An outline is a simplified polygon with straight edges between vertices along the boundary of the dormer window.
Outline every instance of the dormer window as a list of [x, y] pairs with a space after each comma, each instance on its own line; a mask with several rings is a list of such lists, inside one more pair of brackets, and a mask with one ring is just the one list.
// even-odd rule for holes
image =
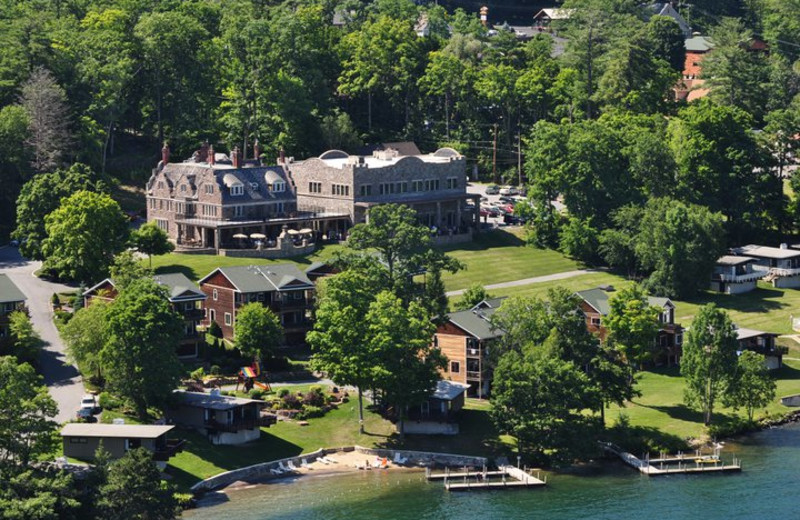
[[235, 184], [230, 186], [230, 192], [231, 196], [242, 196], [244, 193], [244, 186], [241, 184]]
[[205, 193], [208, 195], [212, 195], [214, 192], [214, 188], [213, 184], [206, 184], [205, 187]]
[[275, 181], [271, 186], [271, 191], [276, 192], [283, 192], [286, 190], [286, 186], [285, 182], [281, 181]]
[[181, 185], [180, 187], [180, 191], [181, 193], [185, 193], [186, 191], [186, 185]]

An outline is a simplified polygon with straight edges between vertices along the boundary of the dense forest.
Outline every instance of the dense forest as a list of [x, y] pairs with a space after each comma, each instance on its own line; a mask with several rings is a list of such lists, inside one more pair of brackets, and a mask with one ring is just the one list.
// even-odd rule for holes
[[[354, 150], [366, 142], [412, 139], [424, 150], [447, 144], [465, 153], [485, 178], [517, 180], [520, 157], [536, 198], [563, 196], [571, 216], [599, 230], [614, 226], [614, 211], [631, 204], [642, 207], [649, 198], [670, 197], [723, 214], [732, 242], [765, 232], [793, 233], [795, 212], [783, 194], [782, 178], [798, 128], [798, 54], [800, 50], [800, 7], [780, 0], [709, 1], [675, 5], [693, 27], [716, 43], [702, 67], [711, 93], [705, 99], [688, 105], [670, 100], [684, 65], [683, 36], [675, 23], [634, 0], [566, 0], [562, 6], [575, 9], [573, 16], [526, 40], [491, 17], [487, 28], [465, 2], [430, 3], [407, 0], [180, 0], [5, 0], [0, 5], [2, 55], [0, 61], [0, 180], [4, 186], [0, 236], [13, 229], [14, 203], [22, 184], [36, 174], [81, 163], [129, 184], [141, 185], [157, 161], [162, 142], [168, 141], [175, 157], [186, 157], [206, 139], [222, 151], [237, 145], [250, 156], [257, 138], [268, 161], [282, 149], [300, 159], [333, 147]], [[560, 226], [542, 205], [536, 241], [549, 246], [557, 242]], [[424, 37], [417, 34], [421, 20], [427, 26]], [[531, 14], [540, 6], [527, 2]]]

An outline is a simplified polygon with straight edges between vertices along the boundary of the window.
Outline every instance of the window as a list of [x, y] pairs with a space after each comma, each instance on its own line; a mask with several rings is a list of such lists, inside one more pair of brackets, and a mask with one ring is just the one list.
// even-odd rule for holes
[[168, 232], [169, 230], [169, 223], [167, 220], [163, 219], [156, 219], [156, 223], [159, 229], [163, 230], [164, 232]]
[[214, 301], [217, 301], [218, 299], [218, 293], [217, 289], [213, 289], [212, 293], [212, 297]]
[[448, 189], [454, 189], [458, 188], [458, 179], [456, 178], [447, 178], [446, 183], [447, 190]]
[[260, 185], [256, 182], [251, 182], [250, 185], [251, 190], [256, 192], [260, 191]]
[[272, 184], [271, 189], [274, 192], [283, 192], [286, 190], [286, 186], [285, 182], [281, 181], [277, 181]]
[[312, 193], [321, 193], [322, 191], [322, 183], [320, 182], [309, 182], [309, 192]]
[[451, 361], [450, 364], [450, 372], [455, 373], [460, 373], [460, 362], [456, 361]]
[[677, 333], [675, 336], [675, 344], [678, 345], [682, 345], [683, 341], [683, 337], [682, 333]]
[[195, 307], [194, 302], [188, 302], [184, 304], [184, 310], [187, 311], [193, 310]]
[[163, 181], [159, 181], [157, 184], [158, 189], [164, 189], [164, 183]]
[[215, 321], [216, 315], [215, 309], [209, 309], [208, 312], [209, 319], [209, 323], [213, 321]]
[[233, 206], [233, 216], [236, 217], [242, 217], [244, 214], [244, 207], [242, 206]]
[[423, 191], [423, 187], [424, 185], [422, 180], [412, 180], [411, 183], [411, 192], [418, 192]]
[[333, 184], [332, 187], [332, 193], [333, 195], [342, 196], [349, 196], [349, 186], [337, 184]]
[[244, 194], [244, 186], [241, 184], [235, 184], [230, 186], [230, 195], [233, 196], [240, 196]]
[[208, 195], [210, 195], [214, 193], [214, 188], [213, 184], [205, 184], [205, 193]]
[[87, 438], [85, 437], [70, 437], [70, 443], [73, 444], [87, 444], [88, 442]]
[[284, 211], [284, 203], [282, 202], [280, 202], [275, 205], [275, 211], [278, 213], [283, 213]]
[[361, 185], [360, 188], [360, 195], [363, 196], [371, 196], [372, 192], [372, 186], [370, 185]]
[[181, 193], [185, 193], [187, 191], [186, 189], [186, 185], [181, 185], [180, 190]]
[[232, 318], [231, 313], [225, 313], [224, 315], [224, 319], [225, 325], [230, 326], [231, 326], [232, 322]]
[[601, 318], [597, 317], [592, 317], [591, 320], [591, 324], [594, 326], [598, 326], [598, 328], [601, 324]]
[[404, 181], [402, 182], [398, 182], [396, 185], [395, 192], [398, 193], [404, 193], [408, 192], [408, 182]]

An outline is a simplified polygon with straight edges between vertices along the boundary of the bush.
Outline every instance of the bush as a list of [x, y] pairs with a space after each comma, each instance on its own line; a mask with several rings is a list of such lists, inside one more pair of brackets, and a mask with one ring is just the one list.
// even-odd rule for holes
[[303, 398], [303, 404], [307, 406], [320, 407], [326, 405], [326, 397], [321, 388], [316, 386], [311, 388], [307, 394]]
[[190, 493], [174, 493], [173, 496], [176, 501], [178, 506], [183, 510], [188, 509], [194, 506], [195, 502], [194, 495]]
[[101, 392], [98, 397], [98, 405], [104, 410], [115, 410], [120, 408], [123, 404], [122, 400], [118, 398], [107, 392]]
[[301, 420], [305, 419], [316, 418], [321, 417], [325, 415], [325, 409], [315, 406], [305, 406], [296, 416], [296, 418]]
[[55, 318], [63, 325], [65, 325], [73, 318], [73, 313], [55, 308], [54, 313]]
[[60, 301], [59, 297], [57, 293], [53, 293], [53, 295], [51, 297], [51, 304], [55, 307], [60, 307]]
[[201, 366], [195, 370], [190, 373], [190, 378], [194, 380], [197, 380], [202, 381], [205, 374], [204, 368]]
[[264, 391], [261, 389], [253, 389], [249, 392], [249, 396], [251, 399], [258, 400], [262, 400], [264, 395]]
[[222, 373], [221, 368], [219, 365], [215, 364], [210, 367], [210, 374], [213, 375], [221, 375]]
[[282, 388], [278, 390], [277, 395], [280, 398], [282, 398], [289, 394], [289, 390], [286, 388]]
[[295, 394], [288, 393], [282, 397], [281, 402], [283, 409], [297, 409], [301, 408], [301, 402], [299, 397]]

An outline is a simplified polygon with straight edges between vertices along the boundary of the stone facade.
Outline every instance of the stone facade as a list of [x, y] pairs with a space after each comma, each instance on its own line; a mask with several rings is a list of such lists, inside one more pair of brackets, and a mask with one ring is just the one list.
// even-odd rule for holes
[[287, 167], [297, 189], [297, 202], [299, 210], [323, 214], [328, 213], [347, 214], [352, 224], [366, 222], [369, 208], [376, 204], [397, 203], [409, 205], [417, 211], [420, 222], [443, 231], [450, 230], [455, 233], [466, 233], [478, 225], [477, 204], [469, 206], [466, 201], [474, 197], [466, 193], [465, 158], [452, 149], [443, 148], [432, 154], [404, 156], [392, 149], [378, 150], [371, 156], [352, 156], [337, 150], [331, 150], [318, 157], [299, 162], [288, 162]]

